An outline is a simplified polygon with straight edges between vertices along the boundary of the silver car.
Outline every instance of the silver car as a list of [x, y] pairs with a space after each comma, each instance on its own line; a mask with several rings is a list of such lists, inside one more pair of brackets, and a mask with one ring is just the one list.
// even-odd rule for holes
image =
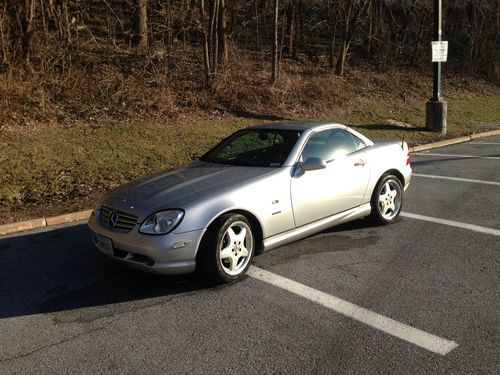
[[305, 237], [337, 224], [369, 216], [380, 224], [393, 223], [399, 216], [403, 203], [403, 194], [410, 182], [411, 174], [409, 149], [405, 142], [373, 142], [354, 130], [339, 124], [311, 122], [291, 122], [256, 126], [237, 131], [187, 167], [163, 172], [131, 182], [107, 193], [95, 209], [88, 222], [94, 243], [101, 252], [116, 260], [145, 271], [167, 274], [189, 273], [198, 270], [210, 277], [222, 282], [232, 282], [246, 273], [255, 254]]

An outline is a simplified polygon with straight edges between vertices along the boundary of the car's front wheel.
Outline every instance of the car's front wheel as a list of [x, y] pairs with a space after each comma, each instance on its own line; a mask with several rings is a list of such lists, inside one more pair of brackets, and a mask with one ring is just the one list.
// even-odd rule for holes
[[403, 201], [403, 190], [401, 182], [396, 176], [388, 174], [384, 174], [377, 184], [372, 195], [371, 204], [372, 211], [371, 216], [372, 220], [380, 224], [388, 224], [396, 221], [399, 216], [402, 209]]
[[242, 277], [246, 272], [250, 266], [254, 254], [255, 244], [254, 234], [251, 226], [247, 219], [242, 215], [238, 214], [226, 214], [217, 219], [209, 228], [207, 234], [202, 243], [199, 256], [197, 260], [197, 267], [207, 276], [219, 282], [232, 282]]

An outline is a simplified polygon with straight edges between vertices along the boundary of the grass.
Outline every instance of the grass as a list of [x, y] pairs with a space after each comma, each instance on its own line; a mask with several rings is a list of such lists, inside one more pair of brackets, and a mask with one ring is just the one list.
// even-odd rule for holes
[[[334, 76], [325, 61], [312, 62], [302, 57], [282, 61], [279, 80], [273, 86], [269, 82], [269, 64], [261, 54], [238, 50], [238, 57], [222, 68], [209, 86], [204, 83], [198, 49], [189, 48], [168, 57], [168, 67], [164, 61], [128, 53], [119, 56], [99, 49], [95, 51], [82, 49], [74, 59], [70, 70], [47, 67], [38, 71], [0, 72], [0, 223], [58, 214], [91, 207], [103, 192], [137, 177], [187, 163], [203, 153], [223, 137], [242, 127], [275, 119], [309, 119], [334, 121], [350, 125], [372, 138], [403, 138], [413, 145], [441, 139], [439, 135], [424, 129], [425, 103], [431, 90], [432, 80], [429, 73], [417, 68], [395, 67], [382, 70], [366, 65], [349, 68], [343, 77]], [[448, 137], [500, 127], [499, 87], [491, 82], [450, 71], [443, 81], [448, 103]], [[401, 122], [410, 124], [411, 128], [400, 127]]]
[[252, 121], [241, 119], [231, 121], [222, 121], [186, 124], [181, 126], [168, 126], [155, 123], [134, 123], [116, 122], [90, 127], [62, 128], [54, 127], [32, 131], [28, 134], [11, 133], [3, 134], [0, 147], [0, 222], [32, 216], [31, 211], [35, 214], [56, 214], [68, 210], [86, 207], [102, 192], [136, 177], [186, 163], [203, 153], [208, 147], [236, 129], [249, 125]]
[[[443, 137], [425, 129], [425, 103], [417, 99], [412, 99], [401, 105], [394, 106], [387, 102], [381, 102], [382, 105], [372, 105], [368, 104], [361, 107], [358, 118], [351, 116], [346, 118], [345, 122], [350, 124], [369, 137], [378, 138], [404, 138], [413, 145], [449, 138], [500, 128], [500, 99], [496, 96], [490, 96], [479, 98], [473, 97], [448, 99], [447, 136]], [[392, 125], [390, 119], [394, 121], [411, 125], [415, 128], [407, 129]]]
[[[0, 133], [0, 223], [29, 218], [56, 214], [90, 207], [104, 191], [137, 177], [187, 163], [202, 154], [222, 138], [240, 128], [265, 121], [227, 115], [206, 119], [200, 118], [172, 125], [153, 122], [110, 122], [85, 126], [32, 128], [26, 132], [8, 128]], [[425, 103], [418, 99], [396, 102], [390, 99], [371, 101], [367, 99], [352, 103], [352, 110], [338, 115], [334, 119], [326, 117], [321, 118], [350, 124], [369, 137], [380, 138], [405, 138], [411, 145], [442, 139], [435, 133], [427, 131], [423, 127], [425, 116]], [[457, 97], [448, 101], [448, 137], [500, 128], [500, 104], [497, 96], [481, 97]], [[411, 124], [415, 128], [401, 128], [387, 120], [392, 120]], [[305, 116], [294, 116], [295, 120]]]

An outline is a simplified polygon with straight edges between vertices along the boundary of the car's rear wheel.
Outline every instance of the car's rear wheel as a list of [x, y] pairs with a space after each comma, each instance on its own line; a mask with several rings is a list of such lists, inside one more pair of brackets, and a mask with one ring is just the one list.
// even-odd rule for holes
[[199, 256], [197, 260], [197, 267], [207, 276], [219, 282], [232, 282], [242, 277], [246, 272], [250, 266], [254, 254], [255, 246], [255, 237], [250, 223], [243, 215], [237, 214], [226, 214], [217, 219], [210, 227], [202, 243]]
[[401, 182], [396, 176], [389, 174], [384, 174], [377, 184], [374, 190], [371, 201], [371, 206], [372, 210], [371, 215], [372, 220], [380, 224], [389, 224], [397, 220], [401, 212], [403, 204], [403, 190]]

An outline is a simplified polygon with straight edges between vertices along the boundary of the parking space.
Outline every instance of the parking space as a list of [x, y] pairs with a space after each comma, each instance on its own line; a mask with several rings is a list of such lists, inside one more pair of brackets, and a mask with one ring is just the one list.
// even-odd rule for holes
[[500, 167], [500, 136], [489, 138], [412, 154], [412, 165], [414, 172], [411, 188], [408, 193], [406, 202], [405, 211], [418, 214], [437, 217], [491, 228], [500, 229]]
[[500, 168], [498, 168], [500, 160], [500, 136], [492, 136], [494, 137], [483, 138], [470, 142], [430, 150], [412, 154], [412, 166], [416, 174], [422, 174], [438, 176], [446, 176], [498, 182], [500, 181]]
[[[498, 373], [499, 317], [500, 237], [495, 230], [500, 230], [500, 186], [469, 181], [438, 179], [428, 176], [443, 176], [500, 183], [500, 136], [483, 139], [412, 155], [412, 165], [415, 175], [406, 196], [405, 215], [397, 224], [380, 227], [359, 220], [257, 256], [250, 276], [233, 285], [212, 286], [196, 276], [162, 277], [147, 275], [119, 267], [93, 251], [86, 227], [81, 225], [35, 234], [0, 239], [0, 261], [4, 266], [0, 279], [0, 373], [78, 372], [93, 373], [308, 373]], [[433, 222], [425, 217], [494, 230], [482, 232], [464, 226]], [[411, 214], [423, 215], [414, 219]]]
[[407, 196], [404, 209], [407, 212], [435, 217], [483, 226], [498, 229], [500, 230], [500, 221], [499, 217], [500, 209], [500, 186], [488, 185], [469, 182], [457, 181], [450, 181], [438, 179], [423, 178], [415, 176], [412, 180], [412, 184]]

